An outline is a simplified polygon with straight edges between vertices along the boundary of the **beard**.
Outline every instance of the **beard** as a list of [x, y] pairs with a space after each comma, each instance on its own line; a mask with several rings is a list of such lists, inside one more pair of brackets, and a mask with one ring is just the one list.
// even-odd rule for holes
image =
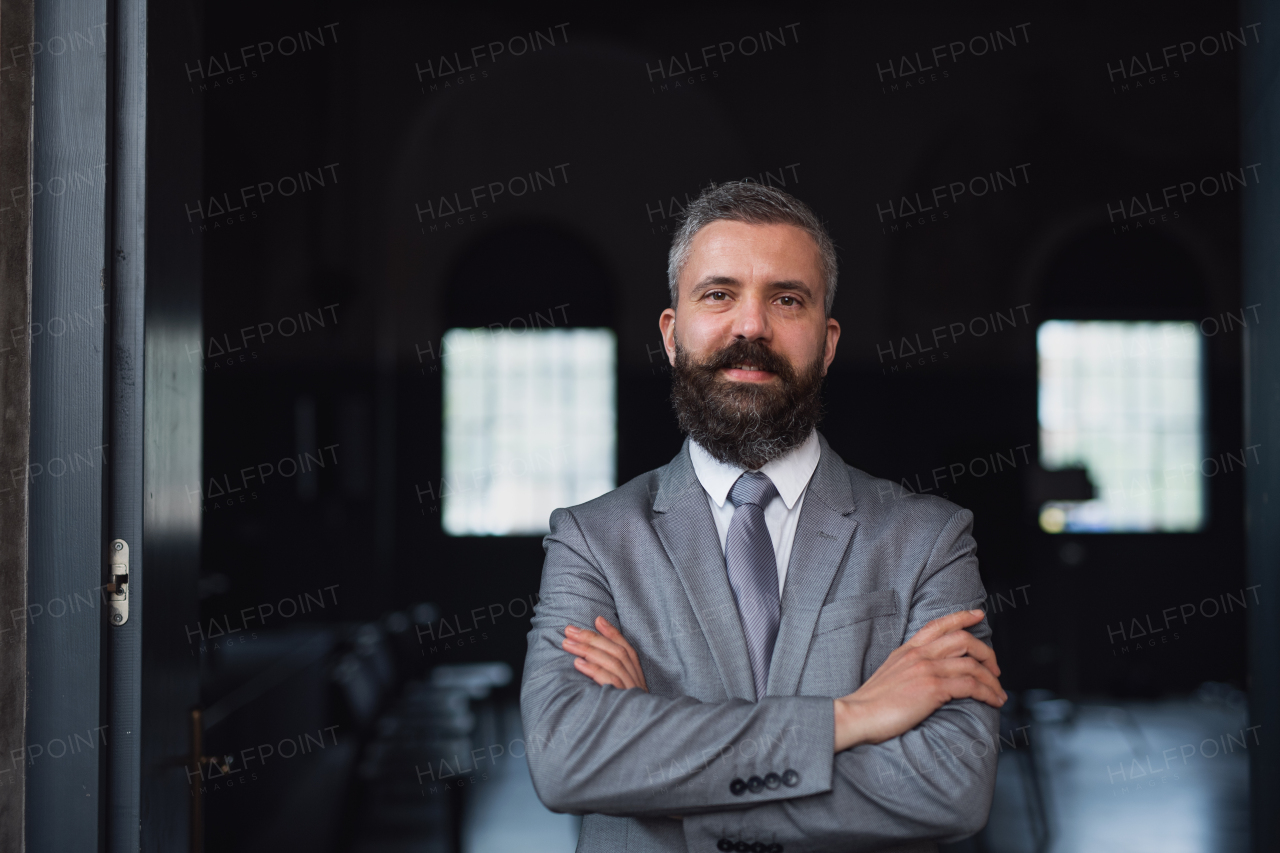
[[[757, 341], [741, 339], [711, 356], [704, 362], [696, 363], [677, 341], [671, 398], [681, 429], [719, 461], [754, 471], [804, 442], [822, 418], [820, 391], [823, 377], [822, 353], [798, 373], [788, 360]], [[752, 383], [731, 381], [720, 376], [719, 370], [746, 361], [775, 374], [780, 382]]]

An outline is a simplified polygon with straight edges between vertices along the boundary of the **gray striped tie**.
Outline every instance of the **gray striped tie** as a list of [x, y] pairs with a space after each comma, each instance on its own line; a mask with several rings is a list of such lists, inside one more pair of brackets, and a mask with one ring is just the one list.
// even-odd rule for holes
[[746, 640], [758, 700], [764, 698], [772, 655], [780, 621], [779, 582], [775, 550], [764, 520], [764, 509], [779, 493], [768, 476], [758, 472], [747, 472], [740, 476], [730, 491], [729, 498], [735, 508], [727, 535], [725, 552], [728, 576], [735, 596]]

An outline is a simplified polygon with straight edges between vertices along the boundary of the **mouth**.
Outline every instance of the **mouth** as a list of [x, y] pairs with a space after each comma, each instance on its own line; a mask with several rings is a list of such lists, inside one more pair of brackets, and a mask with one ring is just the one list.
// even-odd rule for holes
[[746, 382], [763, 382], [772, 379], [776, 374], [748, 361], [730, 364], [722, 369], [726, 377], [732, 380]]

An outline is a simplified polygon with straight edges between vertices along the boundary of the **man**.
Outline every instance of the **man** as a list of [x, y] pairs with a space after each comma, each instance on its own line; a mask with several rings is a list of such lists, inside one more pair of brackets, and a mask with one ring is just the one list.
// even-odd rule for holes
[[830, 238], [807, 206], [784, 192], [750, 182], [711, 187], [689, 207], [671, 248], [668, 273], [672, 302], [659, 321], [673, 373], [673, 401], [688, 439], [674, 460], [587, 504], [554, 511], [522, 685], [522, 709], [530, 770], [539, 797], [552, 810], [584, 814], [578, 851], [921, 851], [977, 832], [986, 822], [995, 780], [998, 709], [1005, 698], [983, 613], [971, 513], [937, 497], [910, 495], [884, 502], [876, 479], [843, 463], [817, 431], [820, 384], [835, 355], [841, 327], [830, 315], [836, 284], [836, 258]]

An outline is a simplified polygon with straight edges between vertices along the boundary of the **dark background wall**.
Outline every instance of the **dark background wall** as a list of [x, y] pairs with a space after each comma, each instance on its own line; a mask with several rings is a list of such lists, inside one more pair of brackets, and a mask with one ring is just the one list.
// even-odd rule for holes
[[[536, 592], [541, 557], [538, 539], [446, 538], [427, 485], [441, 479], [439, 336], [450, 326], [504, 323], [555, 307], [570, 325], [610, 325], [619, 335], [619, 482], [666, 461], [678, 448], [656, 328], [672, 214], [707, 181], [752, 176], [794, 190], [827, 220], [844, 266], [835, 314], [846, 330], [827, 388], [826, 436], [850, 463], [897, 480], [1024, 445], [1017, 469], [942, 484], [944, 494], [975, 511], [985, 579], [993, 593], [1031, 583], [1024, 612], [1009, 612], [1013, 681], [1074, 691], [1154, 692], [1243, 677], [1243, 620], [1206, 622], [1180, 648], [1119, 668], [1109, 651], [1107, 624], [1241, 587], [1241, 471], [1209, 480], [1210, 526], [1200, 535], [1076, 537], [1077, 549], [1038, 532], [1024, 496], [1025, 459], [1036, 454], [1035, 326], [1045, 318], [1199, 319], [1241, 311], [1237, 248], [1239, 193], [1187, 199], [1151, 222], [1114, 213], [1121, 200], [1239, 167], [1236, 104], [1238, 51], [1198, 52], [1153, 75], [1127, 75], [1166, 45], [1242, 29], [1230, 4], [1142, 4], [961, 10], [949, 5], [748, 7], [619, 15], [563, 6], [514, 16], [384, 3], [219, 7], [206, 18], [206, 55], [245, 69], [220, 75], [207, 57], [171, 70], [204, 105], [206, 194], [171, 212], [205, 248], [204, 344], [189, 366], [205, 372], [205, 480], [218, 479], [307, 450], [337, 460], [310, 475], [273, 478], [221, 499], [204, 483], [204, 568], [215, 614], [339, 582], [339, 606], [322, 617], [361, 618], [426, 598], [450, 614]], [[1207, 456], [1240, 450], [1240, 329], [1208, 338]], [[557, 183], [519, 198], [486, 199], [460, 217], [435, 216], [440, 197], [558, 166]], [[1017, 322], [983, 338], [966, 335], [919, 356], [904, 356], [901, 340], [1000, 311]], [[1001, 192], [961, 196], [920, 217], [902, 214], [933, 187], [1002, 171]], [[541, 51], [480, 60], [476, 70], [450, 76], [442, 70], [479, 45], [541, 31]], [[513, 619], [455, 656], [521, 660], [524, 626]], [[770, 51], [714, 58], [704, 71], [678, 74], [705, 46], [771, 31]], [[935, 70], [900, 76], [906, 62], [932, 65], [930, 49], [1000, 31], [999, 52], [944, 58]], [[256, 44], [310, 31], [310, 50], [258, 59]], [[239, 189], [268, 181], [279, 189], [265, 198]], [[302, 171], [309, 190], [283, 197]], [[209, 216], [214, 203], [244, 210]]]

